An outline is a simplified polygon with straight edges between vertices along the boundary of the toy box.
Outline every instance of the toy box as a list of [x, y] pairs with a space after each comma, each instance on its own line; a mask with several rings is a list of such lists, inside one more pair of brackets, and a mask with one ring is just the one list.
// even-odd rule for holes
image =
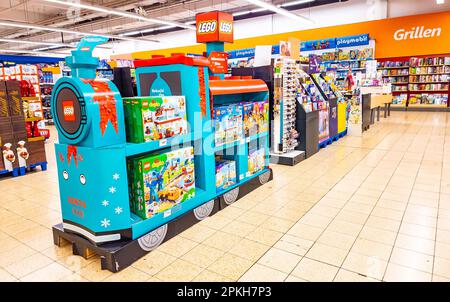
[[186, 103], [184, 96], [165, 96], [163, 97], [144, 97], [124, 98], [124, 105], [125, 119], [127, 131], [127, 140], [134, 143], [139, 143], [159, 140], [187, 133]]
[[231, 160], [219, 160], [217, 161], [216, 162], [216, 192], [220, 192], [228, 188], [233, 185], [237, 183], [236, 174], [236, 166], [235, 161]]
[[254, 108], [256, 108], [256, 111], [254, 110], [256, 118], [257, 124], [257, 132], [260, 133], [267, 132], [269, 129], [269, 104], [266, 100], [261, 102], [257, 102], [254, 104]]
[[250, 102], [240, 104], [242, 105], [242, 109], [243, 123], [244, 133], [245, 137], [249, 137], [253, 135], [257, 134], [258, 130], [257, 117], [255, 114], [258, 110], [260, 108], [254, 108], [254, 103]]
[[143, 219], [150, 218], [159, 213], [167, 211], [174, 206], [183, 202], [195, 196], [195, 183], [194, 160], [194, 155], [192, 146], [185, 148], [157, 155], [143, 156], [132, 159], [128, 166], [131, 170], [129, 174], [131, 178], [130, 181], [130, 187], [132, 191], [132, 204], [130, 207], [133, 212]]
[[249, 150], [248, 159], [248, 170], [247, 177], [256, 173], [264, 169], [265, 165], [265, 152], [264, 148], [256, 149], [257, 148], [253, 148]]
[[234, 105], [232, 106], [227, 106], [215, 107], [213, 113], [215, 132], [215, 145], [218, 146], [240, 140], [243, 136], [242, 105]]

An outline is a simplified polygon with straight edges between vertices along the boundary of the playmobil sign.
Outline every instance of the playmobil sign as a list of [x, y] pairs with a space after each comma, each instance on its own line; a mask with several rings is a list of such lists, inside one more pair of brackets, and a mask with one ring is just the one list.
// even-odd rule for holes
[[397, 42], [398, 41], [417, 39], [422, 39], [427, 38], [440, 37], [441, 35], [442, 30], [440, 27], [434, 28], [427, 28], [426, 30], [425, 26], [416, 26], [418, 27], [413, 27], [409, 30], [401, 29], [397, 30], [394, 34], [394, 38]]

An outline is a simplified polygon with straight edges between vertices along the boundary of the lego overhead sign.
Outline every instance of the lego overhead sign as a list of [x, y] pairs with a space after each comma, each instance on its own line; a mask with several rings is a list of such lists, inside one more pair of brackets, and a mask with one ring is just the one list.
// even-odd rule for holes
[[227, 13], [216, 11], [212, 12], [196, 14], [196, 21], [197, 43], [214, 42], [226, 42], [233, 43], [234, 40], [233, 35], [234, 28], [233, 23], [233, 16]]

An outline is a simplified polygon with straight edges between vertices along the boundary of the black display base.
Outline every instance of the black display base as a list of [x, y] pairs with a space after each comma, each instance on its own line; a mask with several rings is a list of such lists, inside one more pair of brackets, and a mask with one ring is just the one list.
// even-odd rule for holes
[[288, 153], [283, 154], [271, 153], [270, 156], [270, 163], [275, 164], [286, 165], [293, 166], [299, 163], [304, 160], [305, 160], [306, 156], [305, 157], [306, 153], [303, 151], [299, 151], [295, 150]]
[[[149, 252], [158, 246], [158, 244], [150, 249], [143, 249], [143, 244], [140, 239], [161, 229], [159, 228], [138, 239], [117, 241], [98, 245], [77, 234], [64, 230], [62, 223], [52, 226], [54, 245], [61, 246], [63, 239], [71, 243], [73, 255], [79, 255], [86, 259], [95, 255], [100, 256], [101, 262], [101, 269], [106, 269], [112, 272], [117, 272], [124, 269]], [[167, 232], [164, 238], [160, 243], [167, 241], [200, 221], [204, 218], [211, 216], [218, 212], [263, 184], [273, 179], [273, 172], [269, 167], [269, 171], [257, 177], [215, 199], [211, 212], [207, 216], [199, 218], [199, 214], [193, 210], [168, 223], [167, 225]]]

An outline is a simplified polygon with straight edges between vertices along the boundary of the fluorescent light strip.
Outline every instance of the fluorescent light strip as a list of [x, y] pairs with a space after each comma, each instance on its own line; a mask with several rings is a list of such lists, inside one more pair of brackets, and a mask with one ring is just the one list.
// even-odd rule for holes
[[182, 23], [170, 21], [163, 20], [154, 18], [150, 18], [134, 13], [119, 10], [112, 8], [94, 5], [85, 4], [80, 2], [73, 2], [69, 1], [69, 2], [62, 0], [43, 0], [47, 2], [59, 4], [71, 7], [76, 7], [103, 13], [110, 15], [114, 15], [129, 18], [152, 23], [156, 23], [170, 26], [179, 27], [192, 30], [197, 29], [193, 26]]
[[61, 28], [57, 28], [49, 26], [41, 26], [27, 23], [7, 21], [3, 20], [0, 20], [0, 25], [19, 28], [30, 29], [35, 29], [44, 31], [59, 32], [72, 34], [86, 36], [101, 36], [106, 37], [110, 39], [116, 39], [129, 41], [140, 42], [160, 42], [156, 40], [131, 38], [120, 36], [101, 33], [88, 32], [78, 31]]
[[241, 11], [243, 12], [238, 12], [231, 14], [234, 16], [240, 16], [250, 14], [250, 11]]
[[280, 5], [280, 7], [288, 7], [298, 5], [314, 2], [316, 0], [300, 0], [298, 1], [294, 1], [285, 3]]
[[13, 43], [27, 44], [38, 45], [43, 45], [59, 47], [63, 47], [74, 48], [74, 45], [70, 44], [61, 43], [43, 42], [33, 41], [14, 39], [8, 39], [0, 38], [0, 42]]
[[61, 53], [49, 53], [41, 51], [27, 50], [20, 50], [4, 49], [0, 49], [0, 53], [26, 53], [39, 55], [43, 55], [47, 56], [50, 55], [62, 57], [66, 56], [69, 54]]
[[306, 22], [314, 25], [314, 21], [306, 17], [301, 16], [288, 11], [284, 9], [278, 7], [266, 2], [259, 0], [245, 0], [245, 1], [260, 7], [274, 12], [278, 14], [283, 15], [292, 19], [294, 19], [298, 21]]

